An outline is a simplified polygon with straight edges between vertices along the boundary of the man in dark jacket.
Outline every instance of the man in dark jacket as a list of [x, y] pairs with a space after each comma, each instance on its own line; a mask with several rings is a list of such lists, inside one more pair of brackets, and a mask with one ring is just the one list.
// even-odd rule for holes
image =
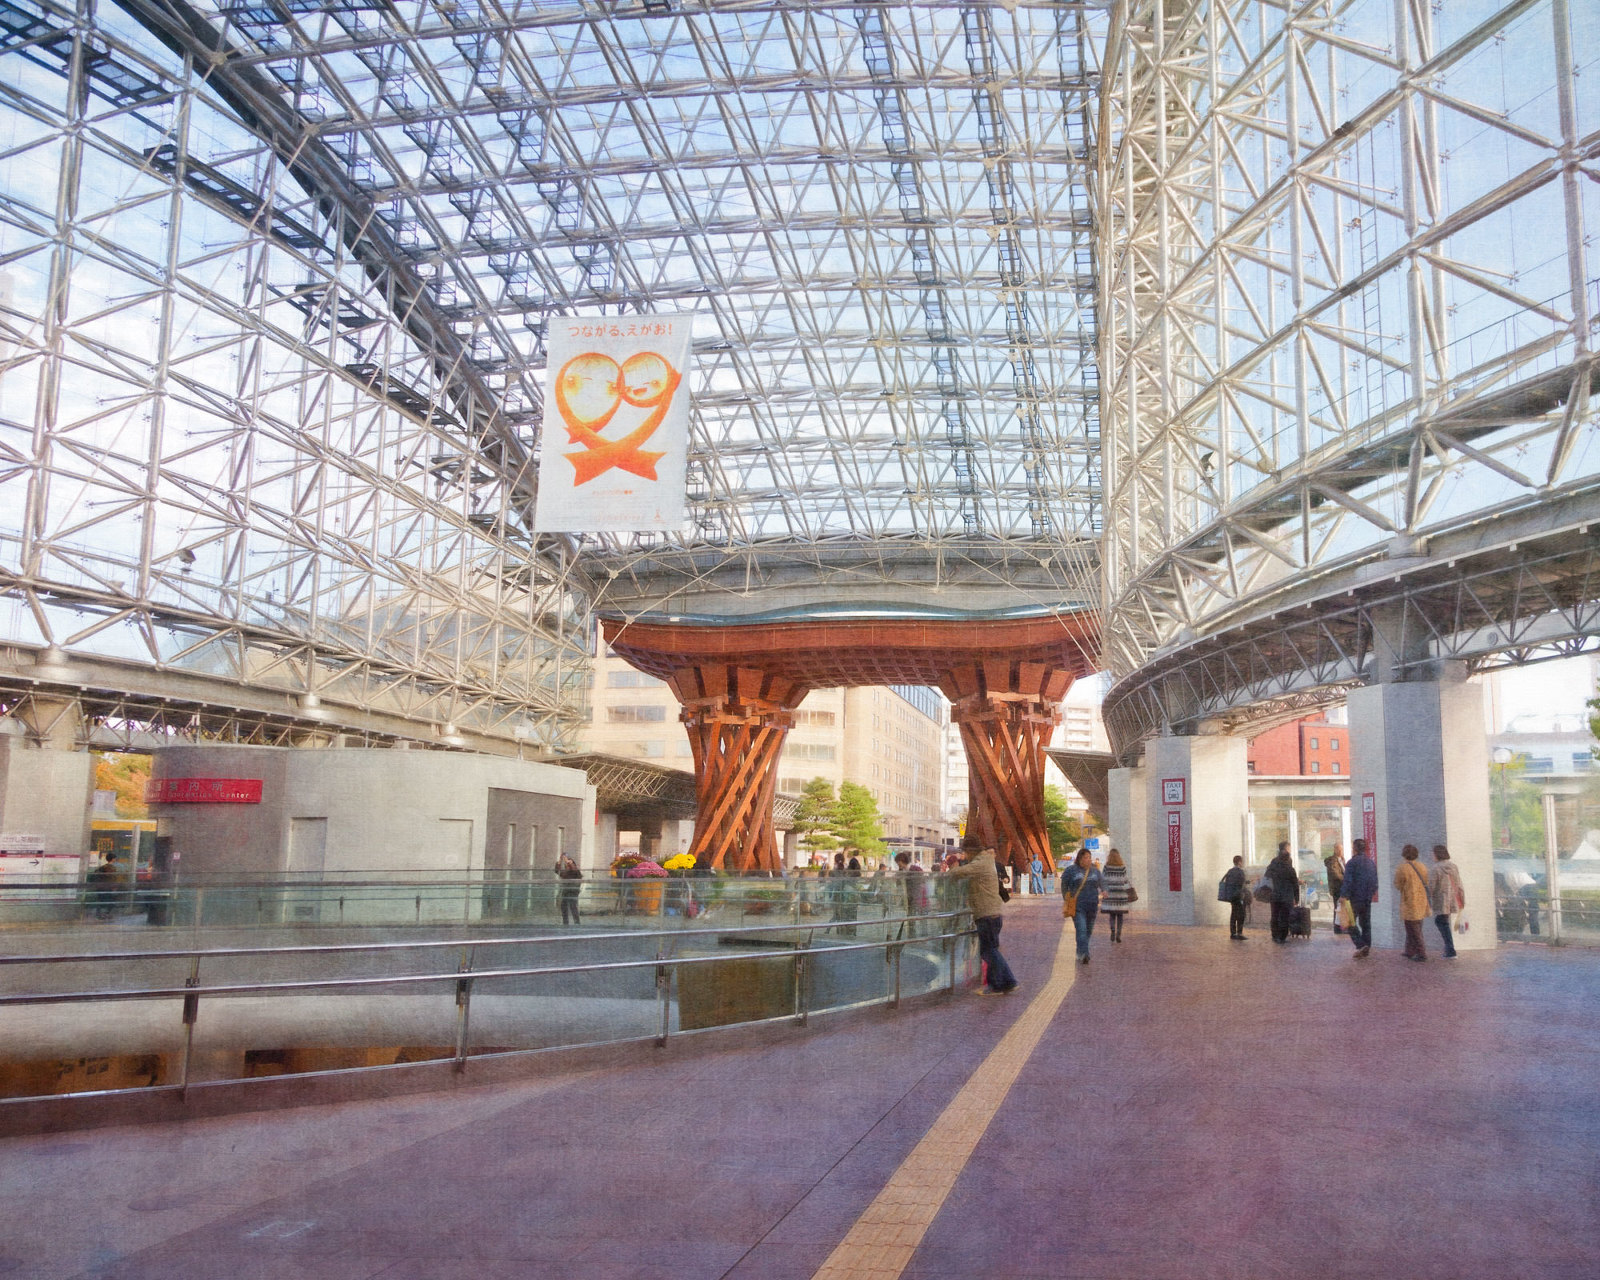
[[1355, 957], [1359, 959], [1369, 955], [1372, 941], [1371, 908], [1378, 886], [1376, 866], [1364, 839], [1354, 839], [1352, 843], [1352, 856], [1346, 864], [1340, 894], [1352, 906], [1353, 922], [1350, 935], [1355, 948]]
[[1250, 891], [1244, 869], [1242, 855], [1233, 857], [1233, 865], [1223, 878], [1223, 892], [1230, 905], [1230, 940], [1245, 940], [1244, 925], [1248, 909]]
[[1300, 897], [1300, 880], [1293, 863], [1288, 840], [1279, 843], [1277, 855], [1267, 867], [1266, 872], [1272, 891], [1270, 925], [1272, 941], [1285, 944], [1289, 936], [1292, 912]]

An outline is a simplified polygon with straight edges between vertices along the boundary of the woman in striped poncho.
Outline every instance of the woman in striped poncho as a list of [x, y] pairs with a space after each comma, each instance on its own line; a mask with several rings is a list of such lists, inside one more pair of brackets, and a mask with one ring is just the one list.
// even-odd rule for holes
[[1134, 897], [1128, 870], [1119, 851], [1113, 847], [1110, 851], [1102, 871], [1103, 884], [1100, 902], [1100, 910], [1107, 918], [1111, 942], [1117, 943], [1121, 942], [1125, 916]]

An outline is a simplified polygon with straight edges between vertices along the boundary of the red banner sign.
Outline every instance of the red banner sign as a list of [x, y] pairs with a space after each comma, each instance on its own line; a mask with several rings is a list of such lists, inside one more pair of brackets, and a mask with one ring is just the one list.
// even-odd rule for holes
[[1181, 850], [1182, 846], [1182, 812], [1172, 811], [1167, 813], [1167, 839], [1169, 867], [1169, 889], [1174, 892], [1181, 892], [1182, 882]]
[[262, 800], [263, 780], [254, 779], [187, 777], [156, 779], [148, 783], [146, 799], [148, 803], [186, 804], [258, 804]]
[[[1363, 793], [1361, 800], [1361, 816], [1363, 837], [1366, 841], [1368, 854], [1376, 861], [1378, 852], [1377, 839], [1375, 793]], [[1374, 903], [1379, 898], [1376, 888], [1373, 895]]]

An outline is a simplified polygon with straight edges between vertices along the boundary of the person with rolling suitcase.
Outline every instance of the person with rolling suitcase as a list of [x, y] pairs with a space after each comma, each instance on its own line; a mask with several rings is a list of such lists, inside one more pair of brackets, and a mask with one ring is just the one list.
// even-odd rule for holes
[[1293, 913], [1300, 896], [1300, 881], [1292, 859], [1288, 841], [1280, 841], [1277, 855], [1267, 867], [1266, 875], [1271, 885], [1271, 905], [1270, 930], [1273, 942], [1286, 943], [1290, 935]]

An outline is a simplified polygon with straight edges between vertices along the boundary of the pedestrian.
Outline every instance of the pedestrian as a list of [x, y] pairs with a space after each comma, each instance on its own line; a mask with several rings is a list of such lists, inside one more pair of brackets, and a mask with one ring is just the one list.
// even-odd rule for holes
[[1119, 850], [1113, 846], [1109, 851], [1102, 873], [1102, 891], [1100, 909], [1107, 917], [1109, 937], [1112, 943], [1121, 943], [1126, 915], [1131, 904], [1138, 897], [1132, 885], [1128, 869]]
[[558, 897], [563, 925], [570, 923], [575, 925], [580, 923], [579, 904], [583, 874], [571, 856], [563, 855], [558, 861], [557, 869], [558, 885]]
[[1464, 892], [1458, 868], [1445, 845], [1437, 844], [1432, 848], [1435, 864], [1429, 871], [1429, 905], [1434, 914], [1434, 920], [1443, 940], [1444, 958], [1456, 958], [1457, 954], [1453, 939], [1451, 915], [1465, 908]]
[[1406, 935], [1404, 958], [1422, 962], [1426, 960], [1425, 942], [1422, 931], [1422, 922], [1429, 911], [1429, 878], [1419, 862], [1419, 850], [1412, 843], [1402, 847], [1402, 860], [1395, 873], [1394, 885], [1401, 895], [1401, 915]]
[[1230, 940], [1245, 940], [1244, 928], [1251, 898], [1242, 856], [1234, 855], [1232, 867], [1225, 873], [1220, 886], [1219, 900], [1227, 901], [1230, 905], [1229, 930]]
[[836, 876], [841, 876], [836, 885], [838, 896], [835, 919], [843, 924], [837, 932], [840, 936], [855, 937], [857, 932], [858, 905], [863, 887], [860, 882], [862, 877], [862, 865], [858, 856], [852, 854], [842, 872], [836, 871]]
[[1300, 898], [1301, 883], [1293, 862], [1288, 841], [1280, 841], [1277, 854], [1267, 867], [1266, 874], [1271, 886], [1270, 929], [1272, 940], [1277, 943], [1286, 943], [1289, 936], [1293, 910]]
[[1359, 838], [1352, 840], [1352, 855], [1345, 866], [1341, 889], [1342, 899], [1350, 905], [1352, 915], [1351, 938], [1357, 959], [1366, 958], [1370, 953], [1372, 940], [1371, 905], [1377, 893], [1378, 883], [1375, 861], [1369, 852], [1366, 840]]
[[119, 883], [121, 877], [117, 862], [117, 855], [113, 852], [106, 852], [103, 861], [87, 872], [85, 905], [91, 909], [95, 919], [110, 920], [115, 912], [120, 894]]
[[1342, 847], [1339, 843], [1334, 843], [1333, 851], [1324, 861], [1329, 893], [1334, 909], [1334, 931], [1336, 935], [1343, 932], [1343, 927], [1340, 919], [1338, 903], [1341, 896], [1341, 889], [1344, 873], [1344, 861]]
[[1030, 874], [1028, 890], [1029, 894], [1042, 894], [1044, 890], [1044, 865], [1041, 858], [1036, 854], [1032, 859], [1030, 865]]
[[913, 861], [910, 852], [901, 852], [896, 855], [897, 874], [904, 886], [906, 914], [909, 918], [905, 931], [906, 936], [915, 937], [918, 933], [918, 922], [916, 918], [925, 915], [927, 908], [927, 877], [921, 866]]
[[975, 836], [967, 836], [962, 843], [964, 861], [946, 872], [950, 877], [964, 879], [985, 972], [985, 985], [982, 989], [986, 994], [1005, 995], [1015, 990], [1019, 984], [998, 946], [1003, 922], [998, 870], [992, 849], [983, 847]]
[[1073, 920], [1076, 938], [1076, 952], [1079, 962], [1085, 965], [1089, 963], [1089, 944], [1104, 882], [1101, 870], [1094, 864], [1091, 851], [1084, 846], [1078, 852], [1072, 864], [1062, 873], [1061, 882], [1064, 905], [1063, 915]]

